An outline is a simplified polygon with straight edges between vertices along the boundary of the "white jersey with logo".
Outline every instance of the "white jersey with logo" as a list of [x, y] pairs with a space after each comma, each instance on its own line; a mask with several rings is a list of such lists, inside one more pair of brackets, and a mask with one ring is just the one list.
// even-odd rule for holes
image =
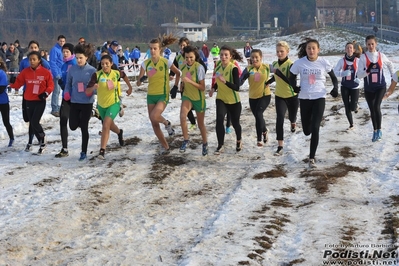
[[326, 80], [326, 75], [331, 71], [333, 67], [330, 62], [323, 58], [319, 57], [314, 61], [309, 61], [306, 56], [295, 61], [292, 66], [290, 70], [294, 75], [300, 75], [300, 82], [301, 90], [297, 97], [300, 99], [317, 99], [326, 97], [326, 90], [325, 86]]

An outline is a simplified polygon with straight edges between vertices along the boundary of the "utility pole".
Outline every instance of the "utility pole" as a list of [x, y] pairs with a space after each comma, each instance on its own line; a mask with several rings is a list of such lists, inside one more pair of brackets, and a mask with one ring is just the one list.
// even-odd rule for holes
[[100, 19], [100, 24], [102, 24], [102, 0], [99, 0], [99, 2], [100, 6], [99, 4], [100, 10], [100, 17], [99, 15]]
[[260, 0], [257, 0], [257, 36], [259, 39], [260, 29]]
[[215, 22], [216, 26], [218, 26], [217, 11], [217, 1], [215, 0]]
[[382, 0], [380, 0], [380, 20], [381, 28], [380, 26], [381, 39], [382, 41]]

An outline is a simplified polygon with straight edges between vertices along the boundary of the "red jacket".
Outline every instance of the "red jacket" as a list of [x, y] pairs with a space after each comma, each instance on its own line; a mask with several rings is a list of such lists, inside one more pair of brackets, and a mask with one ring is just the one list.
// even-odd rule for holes
[[25, 85], [24, 99], [28, 101], [40, 101], [39, 95], [45, 92], [49, 95], [53, 92], [54, 86], [52, 75], [50, 71], [40, 65], [34, 70], [30, 67], [23, 69], [17, 77], [15, 83], [11, 84], [10, 83], [10, 87], [17, 89]]

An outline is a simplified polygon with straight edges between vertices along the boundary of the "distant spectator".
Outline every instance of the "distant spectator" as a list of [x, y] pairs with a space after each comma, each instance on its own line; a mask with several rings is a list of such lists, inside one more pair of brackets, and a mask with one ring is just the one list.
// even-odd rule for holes
[[214, 43], [212, 48], [211, 48], [210, 52], [212, 56], [214, 64], [214, 70], [216, 67], [216, 63], [219, 59], [219, 57], [220, 49], [216, 43]]
[[18, 60], [19, 56], [19, 51], [15, 46], [13, 43], [11, 43], [6, 53], [7, 63], [7, 67], [10, 73], [12, 74], [9, 74], [9, 83], [14, 83], [17, 76], [16, 72], [17, 73], [19, 69], [19, 64]]
[[98, 62], [101, 60], [101, 47], [97, 47], [95, 54], [96, 58]]
[[244, 56], [247, 60], [248, 65], [250, 65], [250, 61], [251, 53], [253, 49], [251, 45], [248, 43], [250, 42], [246, 42], [246, 44], [243, 50], [244, 54]]
[[119, 64], [119, 58], [117, 54], [117, 50], [119, 45], [119, 43], [115, 40], [111, 42], [109, 46], [108, 50], [113, 61], [113, 65], [114, 63], [117, 67]]
[[124, 50], [124, 55], [125, 63], [128, 64], [129, 64], [129, 57], [130, 51], [129, 47], [126, 47], [125, 52]]
[[135, 46], [135, 47], [132, 51], [129, 56], [130, 57], [135, 69], [138, 70], [138, 61], [141, 55], [140, 48], [137, 46]]
[[6, 62], [6, 57], [7, 47], [7, 43], [5, 42], [4, 41], [1, 45], [0, 52], [0, 57], [4, 60], [2, 61]]
[[22, 48], [20, 45], [19, 40], [15, 40], [14, 44], [17, 49], [18, 49], [19, 53], [18, 63], [19, 65], [22, 60], [24, 55], [24, 53], [25, 53], [27, 49]]
[[207, 47], [206, 43], [203, 43], [203, 45], [201, 49], [205, 57], [208, 58], [209, 56], [210, 51], [209, 50], [208, 45]]
[[62, 47], [65, 43], [67, 38], [63, 35], [59, 35], [57, 39], [57, 42], [50, 52], [50, 64], [51, 72], [53, 77], [54, 89], [52, 94], [51, 105], [51, 114], [59, 118], [60, 101], [59, 97], [60, 91], [60, 87], [57, 82], [61, 79], [61, 68], [64, 63], [63, 60]]

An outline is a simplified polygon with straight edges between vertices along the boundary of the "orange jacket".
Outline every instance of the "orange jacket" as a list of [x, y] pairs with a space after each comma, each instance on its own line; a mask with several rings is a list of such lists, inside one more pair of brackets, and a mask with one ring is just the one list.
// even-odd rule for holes
[[15, 83], [11, 84], [10, 83], [10, 87], [18, 89], [25, 85], [24, 99], [30, 101], [40, 101], [39, 95], [45, 92], [49, 95], [53, 92], [54, 86], [52, 75], [50, 71], [40, 65], [34, 70], [30, 67], [23, 69], [17, 77]]

